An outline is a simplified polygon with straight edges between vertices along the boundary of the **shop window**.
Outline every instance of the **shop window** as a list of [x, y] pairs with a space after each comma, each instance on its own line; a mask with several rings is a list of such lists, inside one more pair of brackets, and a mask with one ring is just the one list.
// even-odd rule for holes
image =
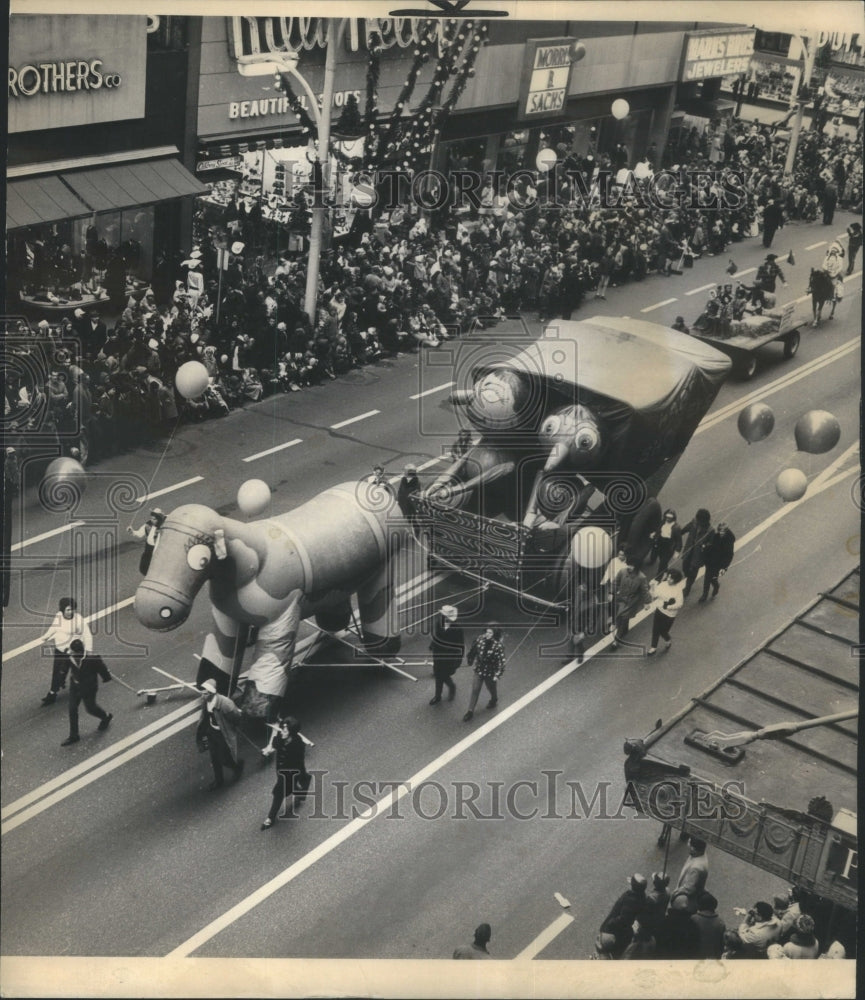
[[147, 44], [150, 51], [183, 51], [188, 45], [188, 18], [180, 16], [148, 15], [148, 24]]
[[527, 166], [525, 161], [530, 138], [530, 130], [510, 131], [503, 137], [497, 164], [497, 168], [508, 174], [513, 173]]

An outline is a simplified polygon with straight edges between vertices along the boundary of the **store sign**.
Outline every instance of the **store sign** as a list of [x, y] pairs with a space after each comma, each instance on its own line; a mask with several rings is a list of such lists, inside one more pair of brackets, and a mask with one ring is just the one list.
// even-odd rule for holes
[[[293, 114], [287, 97], [234, 101], [228, 103], [228, 115], [229, 119], [262, 117], [272, 115]], [[338, 91], [333, 94], [333, 106], [338, 108], [343, 106], [350, 95], [360, 100], [360, 91]], [[306, 95], [300, 95], [298, 100], [306, 111], [310, 107]], [[320, 107], [323, 95], [319, 94], [317, 98]]]
[[196, 168], [196, 172], [225, 169], [240, 171], [242, 168], [242, 158], [234, 156], [229, 156], [215, 159], [198, 161]]
[[694, 81], [743, 73], [748, 71], [750, 59], [754, 50], [755, 28], [733, 30], [723, 29], [692, 32], [686, 33], [682, 61], [679, 79], [684, 82]]
[[[13, 15], [9, 21], [8, 102], [8, 131], [12, 133], [143, 118], [145, 99], [147, 18], [143, 16], [87, 15]], [[105, 38], [111, 39], [106, 50]]]
[[561, 115], [564, 110], [569, 90], [574, 47], [577, 40], [573, 36], [552, 39], [526, 40], [526, 53], [520, 90], [518, 117], [522, 120], [535, 120]]

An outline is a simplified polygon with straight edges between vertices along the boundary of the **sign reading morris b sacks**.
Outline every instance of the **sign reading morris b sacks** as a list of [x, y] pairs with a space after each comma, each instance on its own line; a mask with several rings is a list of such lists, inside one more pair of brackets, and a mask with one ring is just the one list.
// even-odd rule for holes
[[147, 16], [27, 15], [13, 14], [9, 20], [8, 131], [12, 133], [143, 118], [145, 110]]
[[682, 82], [694, 81], [743, 73], [747, 72], [754, 49], [755, 28], [743, 29], [714, 29], [686, 33], [680, 78]]
[[563, 37], [548, 39], [527, 39], [520, 92], [518, 117], [523, 120], [559, 116], [564, 112], [569, 90], [574, 49], [576, 37]]

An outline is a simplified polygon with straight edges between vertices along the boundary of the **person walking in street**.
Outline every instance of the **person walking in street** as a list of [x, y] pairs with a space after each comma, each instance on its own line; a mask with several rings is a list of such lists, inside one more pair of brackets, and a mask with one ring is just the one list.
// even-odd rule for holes
[[833, 179], [827, 183], [823, 192], [822, 201], [822, 221], [824, 225], [831, 225], [834, 219], [834, 215], [838, 199], [838, 191]]
[[158, 507], [153, 509], [142, 527], [135, 529], [128, 525], [126, 531], [137, 539], [145, 541], [139, 564], [139, 571], [141, 575], [146, 576], [158, 538], [159, 532], [166, 517], [163, 511]]
[[397, 493], [397, 502], [404, 516], [413, 521], [414, 513], [412, 503], [412, 498], [418, 495], [422, 489], [418, 476], [416, 465], [410, 463], [405, 466], [404, 474], [399, 483]]
[[305, 744], [300, 734], [300, 723], [294, 717], [284, 714], [280, 714], [277, 725], [273, 730], [270, 742], [262, 751], [264, 758], [275, 754], [276, 770], [276, 782], [272, 790], [272, 800], [269, 813], [261, 825], [262, 830], [269, 829], [278, 817], [283, 804], [287, 797], [305, 793], [310, 783], [310, 777], [305, 766]]
[[468, 653], [467, 661], [470, 666], [474, 665], [474, 675], [469, 707], [462, 719], [467, 722], [472, 719], [482, 685], [486, 685], [491, 697], [487, 705], [490, 709], [495, 708], [498, 702], [497, 683], [505, 668], [505, 655], [502, 639], [502, 632], [500, 628], [488, 627], [482, 635], [475, 639]]
[[491, 928], [489, 924], [483, 922], [475, 929], [474, 938], [471, 944], [458, 946], [453, 953], [453, 960], [483, 960], [492, 958], [488, 953], [487, 946], [491, 938]]
[[665, 651], [670, 648], [672, 642], [670, 631], [684, 602], [683, 591], [684, 587], [683, 574], [676, 568], [667, 572], [660, 583], [652, 583], [651, 592], [655, 602], [655, 612], [653, 617], [651, 645], [647, 652], [650, 656], [656, 654], [659, 637], [665, 640]]
[[685, 575], [686, 584], [683, 593], [683, 597], [687, 598], [699, 572], [704, 563], [704, 546], [711, 532], [711, 516], [709, 511], [703, 507], [696, 511], [695, 517], [682, 528], [683, 539], [687, 535], [687, 541], [684, 545], [682, 552], [682, 568]]
[[93, 636], [82, 615], [78, 613], [76, 599], [64, 596], [59, 603], [59, 610], [47, 632], [40, 638], [42, 644], [53, 643], [54, 647], [51, 681], [49, 691], [42, 700], [42, 705], [46, 706], [55, 702], [59, 690], [66, 686], [66, 678], [69, 668], [68, 656], [71, 644], [74, 639], [81, 639], [86, 653], [93, 652]]
[[428, 704], [433, 705], [440, 703], [444, 685], [448, 688], [448, 700], [452, 701], [455, 696], [456, 686], [451, 677], [461, 664], [465, 650], [464, 630], [456, 624], [458, 613], [456, 607], [449, 605], [443, 605], [434, 621], [430, 648], [433, 658], [433, 668], [435, 680], [435, 694]]
[[651, 599], [648, 582], [645, 576], [638, 568], [638, 560], [633, 556], [628, 556], [626, 567], [617, 574], [614, 582], [615, 628], [612, 641], [609, 648], [615, 650], [628, 633], [631, 619], [639, 610], [641, 606], [649, 607]]
[[682, 898], [686, 900], [685, 909], [692, 914], [697, 912], [699, 899], [704, 890], [708, 876], [708, 860], [706, 856], [706, 842], [696, 837], [691, 837], [689, 845], [689, 856], [684, 863], [675, 888], [671, 895], [670, 906], [672, 907], [677, 898]]
[[667, 570], [670, 562], [682, 549], [682, 530], [677, 521], [676, 510], [668, 509], [663, 512], [663, 520], [660, 527], [650, 535], [653, 542], [653, 550], [658, 562], [655, 580], [660, 581]]
[[234, 770], [235, 778], [239, 778], [243, 771], [244, 761], [238, 757], [237, 726], [242, 714], [240, 710], [231, 699], [218, 693], [215, 680], [209, 678], [200, 685], [204, 692], [200, 719], [196, 734], [196, 738], [200, 751], [208, 750], [215, 778], [208, 790], [215, 790], [224, 784], [224, 765]]
[[849, 238], [847, 251], [848, 263], [846, 273], [848, 276], [852, 274], [854, 268], [855, 260], [863, 244], [863, 233], [861, 225], [858, 221], [850, 224], [847, 228], [847, 233]]
[[736, 537], [725, 522], [721, 522], [709, 535], [704, 546], [704, 558], [705, 572], [703, 584], [703, 591], [698, 603], [705, 603], [711, 586], [713, 600], [719, 591], [719, 578], [725, 574], [733, 559]]
[[771, 248], [774, 236], [778, 228], [784, 226], [784, 217], [782, 207], [777, 203], [775, 199], [769, 199], [763, 214], [763, 247], [767, 249]]
[[88, 714], [100, 719], [98, 731], [106, 731], [114, 715], [107, 712], [96, 703], [99, 677], [106, 683], [112, 680], [111, 675], [102, 659], [91, 652], [85, 652], [84, 642], [80, 639], [73, 639], [70, 645], [68, 662], [70, 679], [69, 716], [70, 731], [67, 739], [62, 742], [61, 746], [69, 746], [79, 741], [79, 706], [82, 702]]

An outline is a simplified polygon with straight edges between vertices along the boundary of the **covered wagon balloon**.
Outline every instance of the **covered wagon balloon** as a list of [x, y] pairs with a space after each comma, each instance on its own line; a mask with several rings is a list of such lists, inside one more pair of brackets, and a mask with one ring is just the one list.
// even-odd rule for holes
[[800, 469], [790, 468], [781, 472], [776, 479], [776, 492], [786, 502], [796, 501], [803, 497], [807, 489], [807, 477]]
[[271, 490], [267, 483], [259, 479], [251, 479], [244, 482], [239, 489], [237, 495], [238, 507], [243, 514], [249, 517], [259, 516], [271, 502]]
[[745, 407], [739, 414], [737, 423], [740, 435], [750, 444], [764, 440], [771, 434], [775, 424], [775, 417], [771, 408], [766, 403], [754, 403]]
[[794, 434], [798, 450], [813, 454], [821, 454], [829, 451], [838, 444], [841, 434], [841, 429], [838, 421], [829, 411], [819, 410], [812, 410], [800, 417], [795, 426]]
[[186, 399], [194, 399], [201, 395], [209, 384], [209, 375], [207, 370], [201, 362], [195, 361], [188, 361], [178, 368], [175, 379], [175, 385], [179, 394]]
[[356, 595], [362, 643], [367, 650], [383, 656], [395, 653], [400, 645], [390, 558], [398, 549], [406, 524], [393, 504], [374, 508], [357, 495], [356, 483], [343, 483], [327, 490], [296, 509], [274, 517], [247, 523], [227, 517], [201, 504], [182, 505], [166, 517], [146, 576], [138, 586], [134, 602], [135, 615], [146, 628], [169, 631], [184, 624], [201, 589], [208, 585], [214, 627], [205, 641], [197, 682], [213, 676], [222, 690], [227, 690], [232, 671], [236, 641], [243, 627], [257, 628], [258, 641], [241, 700], [252, 714], [269, 712], [286, 691], [299, 621], [311, 615], [324, 632], [340, 632], [352, 619], [352, 597]]

